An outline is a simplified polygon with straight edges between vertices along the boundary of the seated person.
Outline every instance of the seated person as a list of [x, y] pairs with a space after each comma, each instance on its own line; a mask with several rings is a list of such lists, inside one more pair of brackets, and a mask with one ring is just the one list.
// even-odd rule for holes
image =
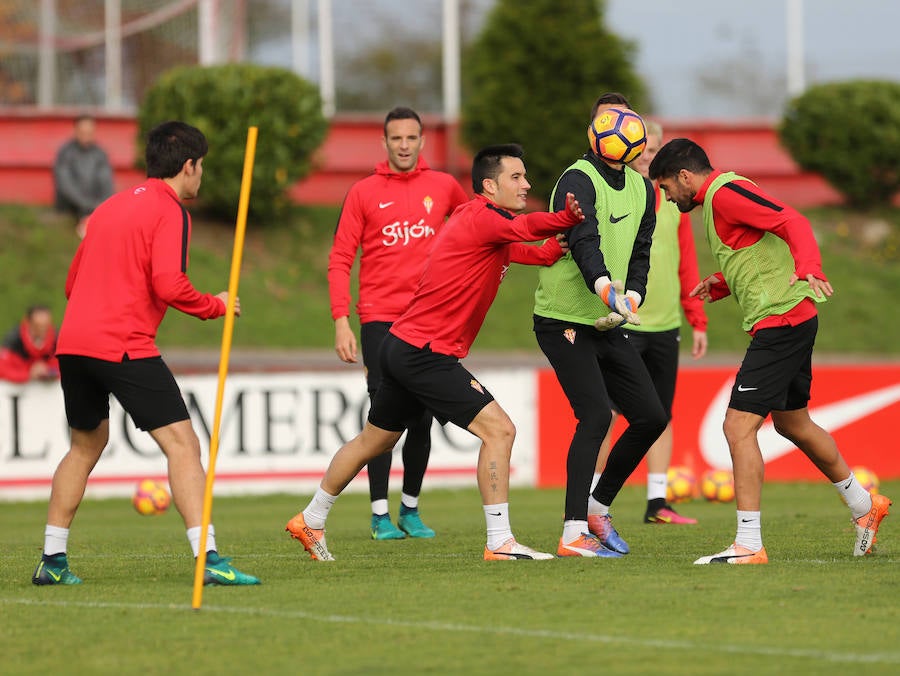
[[56, 332], [51, 311], [47, 306], [35, 305], [28, 309], [26, 315], [18, 326], [9, 331], [0, 347], [0, 379], [21, 383], [33, 380], [51, 380], [59, 377], [58, 363], [55, 356], [56, 344]]

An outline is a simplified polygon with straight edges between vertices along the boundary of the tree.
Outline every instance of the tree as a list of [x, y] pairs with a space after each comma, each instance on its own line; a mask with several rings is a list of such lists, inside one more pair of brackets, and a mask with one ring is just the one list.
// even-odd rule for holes
[[466, 53], [463, 70], [463, 95], [461, 130], [464, 141], [473, 150], [489, 144], [515, 142], [524, 145], [532, 197], [547, 199], [560, 173], [587, 150], [586, 132], [591, 106], [600, 94], [610, 91], [621, 91], [639, 112], [647, 112], [645, 86], [632, 68], [635, 45], [607, 31], [603, 21], [605, 0], [528, 0], [498, 0], [483, 29]]
[[780, 139], [797, 163], [806, 170], [819, 173], [855, 207], [868, 209], [889, 204], [900, 188], [900, 83], [889, 81], [869, 81], [859, 80], [824, 84], [812, 87], [789, 103], [779, 129]]
[[290, 203], [288, 189], [312, 170], [312, 155], [325, 138], [328, 124], [321, 112], [321, 99], [314, 85], [286, 69], [245, 64], [227, 64], [207, 67], [185, 66], [166, 71], [148, 91], [139, 111], [138, 158], [143, 158], [147, 133], [163, 120], [178, 119], [198, 127], [209, 139], [210, 152], [204, 163], [204, 178], [199, 203], [217, 215], [233, 218], [239, 201], [248, 126], [258, 126], [259, 134], [255, 156], [249, 213], [261, 222], [276, 222]]

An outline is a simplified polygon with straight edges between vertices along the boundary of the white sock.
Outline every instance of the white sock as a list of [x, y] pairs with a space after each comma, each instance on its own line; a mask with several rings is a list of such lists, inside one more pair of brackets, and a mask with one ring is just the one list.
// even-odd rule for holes
[[316, 530], [324, 529], [326, 519], [338, 496], [332, 496], [319, 487], [308, 505], [303, 511], [304, 520], [309, 528]]
[[590, 488], [590, 492], [593, 493], [601, 477], [601, 473], [596, 473], [596, 471], [593, 475], [592, 482]]
[[860, 484], [852, 472], [848, 478], [833, 484], [837, 490], [842, 500], [846, 503], [850, 510], [854, 520], [859, 518], [870, 511], [872, 506], [871, 494]]
[[69, 529], [60, 527], [52, 526], [48, 524], [45, 528], [45, 536], [43, 554], [49, 556], [60, 553], [66, 553], [67, 549], [67, 542], [69, 534]]
[[737, 510], [737, 533], [735, 539], [735, 544], [745, 547], [751, 551], [756, 552], [762, 548], [761, 529], [761, 511], [743, 511]]
[[383, 515], [388, 514], [389, 510], [389, 504], [387, 499], [380, 499], [371, 502], [372, 510], [373, 515]]
[[405, 493], [401, 493], [401, 503], [409, 509], [417, 509], [418, 505], [418, 496], [409, 495]]
[[588, 525], [586, 520], [568, 520], [564, 522], [562, 538], [563, 543], [570, 543], [579, 538], [581, 535], [589, 532]]
[[492, 551], [502, 546], [504, 542], [513, 537], [509, 519], [509, 508], [508, 503], [499, 503], [501, 504], [483, 505], [486, 520], [487, 532], [487, 548]]
[[656, 499], [666, 499], [667, 477], [666, 473], [648, 473], [647, 478], [647, 497], [648, 501]]
[[610, 507], [608, 505], [604, 505], [598, 501], [591, 495], [588, 497], [588, 515], [599, 515], [603, 516], [608, 515]]
[[[201, 525], [196, 527], [188, 528], [186, 532], [195, 559], [199, 554], [201, 534]], [[206, 551], [217, 551], [215, 539], [215, 533], [213, 524], [209, 524], [207, 532]]]

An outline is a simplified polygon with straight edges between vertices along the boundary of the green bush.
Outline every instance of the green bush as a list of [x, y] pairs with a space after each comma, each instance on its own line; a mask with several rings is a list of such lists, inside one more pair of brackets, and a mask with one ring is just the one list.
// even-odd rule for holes
[[603, 24], [603, 3], [596, 0], [529, 0], [498, 0], [480, 33], [465, 55], [461, 131], [464, 140], [473, 152], [486, 145], [514, 142], [524, 145], [532, 196], [546, 200], [561, 172], [589, 148], [586, 133], [592, 105], [600, 94], [611, 91], [622, 92], [638, 112], [647, 113], [645, 87], [632, 68], [634, 45], [608, 31]]
[[780, 141], [803, 169], [821, 174], [853, 207], [872, 208], [889, 204], [900, 187], [900, 82], [865, 80], [825, 84], [812, 87], [789, 103], [779, 129]]
[[199, 203], [213, 213], [233, 219], [237, 211], [249, 126], [259, 127], [249, 206], [250, 213], [263, 220], [279, 216], [288, 202], [287, 189], [311, 171], [313, 153], [323, 140], [327, 130], [327, 122], [321, 112], [321, 99], [315, 86], [286, 69], [248, 64], [229, 64], [209, 67], [178, 67], [164, 73], [148, 91], [138, 113], [139, 133], [137, 156], [143, 161], [146, 133], [156, 125], [167, 120], [178, 119], [198, 127], [209, 139], [210, 153], [204, 161], [204, 174]]

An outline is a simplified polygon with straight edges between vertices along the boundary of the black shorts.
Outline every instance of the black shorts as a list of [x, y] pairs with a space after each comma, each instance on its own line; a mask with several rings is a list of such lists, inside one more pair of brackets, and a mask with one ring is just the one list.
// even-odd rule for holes
[[814, 317], [798, 325], [761, 329], [754, 334], [737, 375], [728, 407], [766, 417], [770, 411], [796, 410], [805, 408], [809, 402], [812, 377], [811, 359], [818, 326], [818, 318]]
[[624, 330], [628, 342], [634, 346], [640, 355], [653, 381], [654, 386], [666, 413], [667, 417], [671, 419], [671, 414], [675, 391], [679, 359], [680, 332], [678, 328], [666, 331], [653, 332], [630, 330]]
[[360, 330], [360, 339], [363, 362], [365, 367], [368, 393], [372, 397], [380, 384], [382, 374], [379, 356], [382, 342], [387, 335], [392, 324], [391, 322], [368, 322], [361, 325]]
[[96, 429], [101, 422], [109, 417], [109, 395], [113, 394], [140, 430], [149, 431], [190, 418], [184, 400], [172, 373], [161, 357], [154, 357], [114, 362], [76, 355], [61, 355], [59, 359], [61, 385], [63, 390], [67, 420], [71, 428], [85, 431]]
[[370, 423], [384, 430], [400, 432], [421, 417], [428, 409], [440, 423], [451, 422], [465, 430], [479, 412], [495, 398], [482, 386], [476, 378], [463, 367], [458, 358], [432, 352], [428, 346], [417, 348], [389, 333], [382, 343], [380, 355], [381, 381], [372, 403], [368, 417]]

